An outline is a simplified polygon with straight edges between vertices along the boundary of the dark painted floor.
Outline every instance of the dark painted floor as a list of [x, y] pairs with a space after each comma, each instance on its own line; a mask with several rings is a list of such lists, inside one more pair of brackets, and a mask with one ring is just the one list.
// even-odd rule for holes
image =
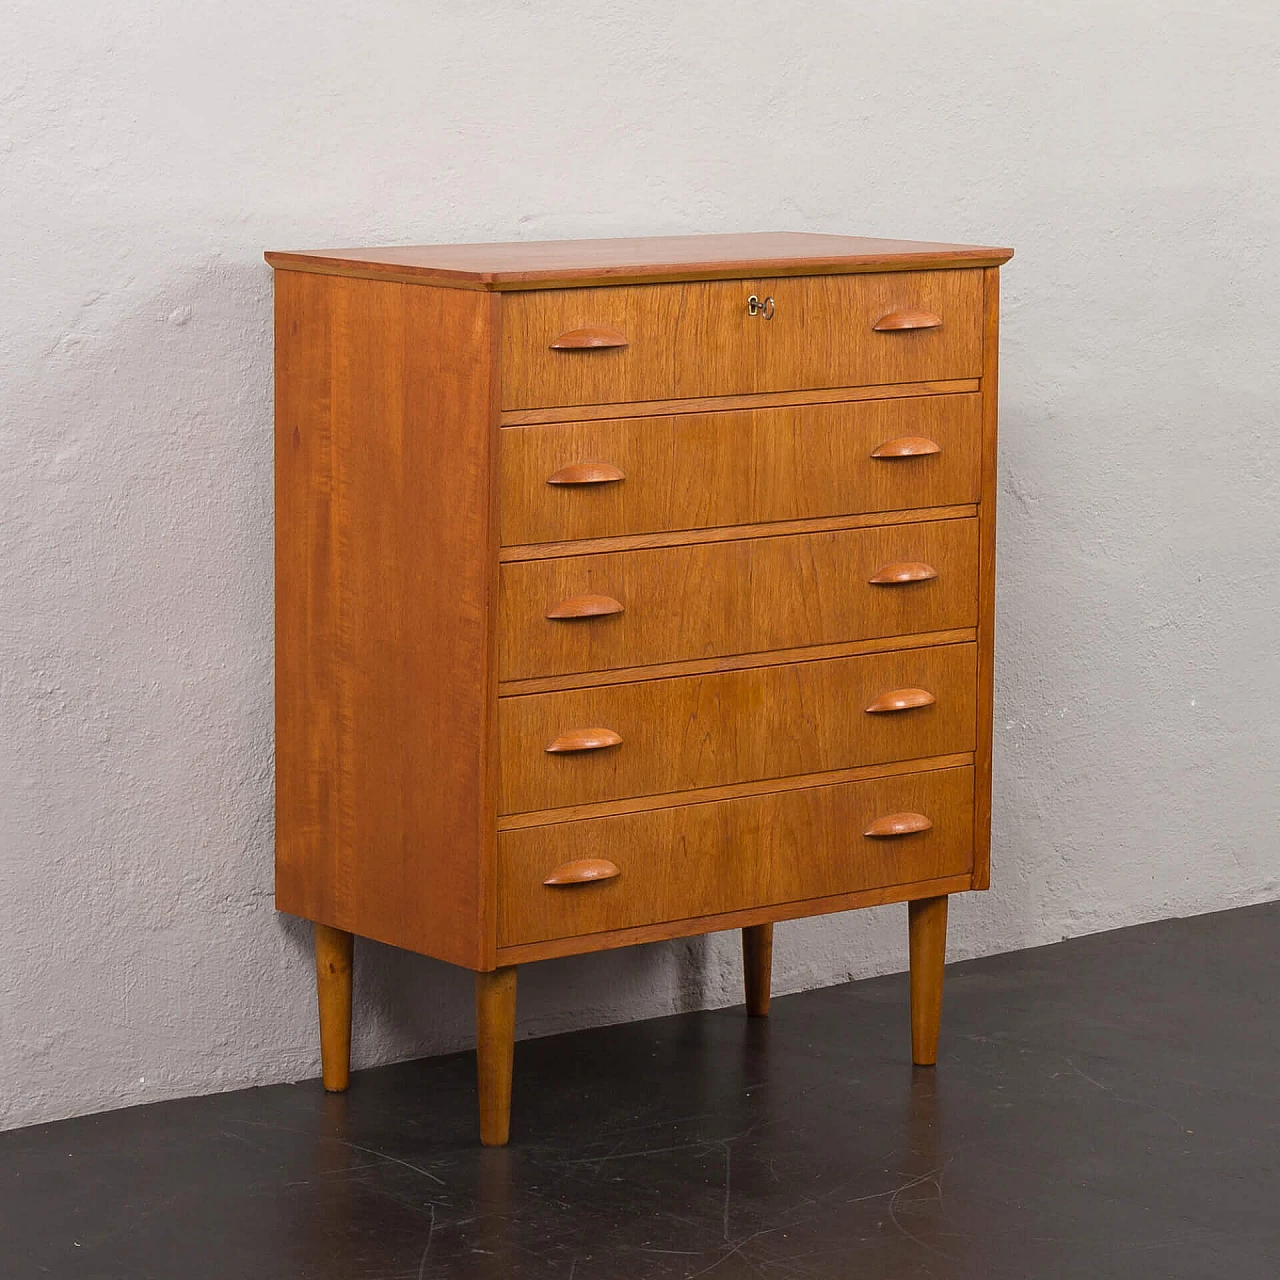
[[488, 1152], [475, 1145], [472, 1059], [464, 1054], [361, 1073], [347, 1098], [325, 1098], [316, 1082], [151, 1106], [0, 1135], [0, 1273], [7, 1278], [293, 1280], [764, 1278], [933, 1277], [1011, 1280], [1130, 1277], [1276, 1280], [1280, 1263], [1280, 904], [1106, 934], [950, 968], [941, 1067], [913, 1072], [906, 1059], [905, 979], [896, 976], [777, 1000], [769, 1023], [747, 1022], [739, 1010], [681, 1016], [519, 1044], [512, 1147]]

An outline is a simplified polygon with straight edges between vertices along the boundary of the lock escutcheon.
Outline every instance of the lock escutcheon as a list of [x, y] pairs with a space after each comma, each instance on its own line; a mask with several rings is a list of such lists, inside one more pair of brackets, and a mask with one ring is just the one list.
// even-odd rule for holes
[[767, 296], [762, 300], [754, 294], [747, 299], [747, 306], [748, 314], [753, 317], [758, 316], [766, 320], [771, 320], [774, 314], [775, 302], [773, 296]]

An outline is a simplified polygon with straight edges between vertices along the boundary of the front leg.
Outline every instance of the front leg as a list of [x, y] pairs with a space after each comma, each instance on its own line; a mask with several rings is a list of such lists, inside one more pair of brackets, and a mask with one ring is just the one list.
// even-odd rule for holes
[[908, 903], [909, 927], [911, 1019], [913, 1062], [917, 1065], [932, 1065], [936, 1063], [940, 1024], [947, 927], [948, 897], [944, 896], [914, 900]]
[[487, 1146], [504, 1146], [508, 1141], [511, 1097], [516, 1001], [516, 968], [512, 966], [488, 972], [476, 972], [475, 979], [477, 1041], [477, 1059], [481, 1142]]

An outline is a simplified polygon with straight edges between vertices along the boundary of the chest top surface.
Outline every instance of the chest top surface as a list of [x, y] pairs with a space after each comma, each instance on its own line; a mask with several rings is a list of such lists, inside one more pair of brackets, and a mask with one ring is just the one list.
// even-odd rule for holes
[[697, 279], [824, 274], [998, 266], [1013, 256], [1009, 248], [796, 232], [751, 233], [532, 242], [458, 244], [268, 252], [265, 258], [274, 268], [413, 281], [447, 287], [498, 291]]

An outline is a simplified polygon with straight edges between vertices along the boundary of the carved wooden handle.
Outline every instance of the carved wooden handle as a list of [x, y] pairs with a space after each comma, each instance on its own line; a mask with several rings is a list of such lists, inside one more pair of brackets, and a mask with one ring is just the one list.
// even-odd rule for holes
[[884, 443], [873, 450], [870, 456], [877, 459], [889, 459], [925, 456], [941, 453], [941, 446], [934, 441], [923, 437], [902, 437]]
[[935, 704], [936, 698], [932, 693], [922, 688], [913, 687], [889, 691], [880, 695], [863, 709], [868, 713], [891, 713]]
[[623, 738], [616, 732], [607, 728], [586, 728], [568, 731], [559, 735], [544, 748], [547, 753], [572, 753], [598, 750], [622, 744]]
[[549, 345], [553, 350], [577, 350], [627, 347], [628, 341], [624, 334], [615, 330], [604, 328], [583, 328], [561, 334]]
[[890, 312], [882, 317], [872, 326], [875, 331], [890, 331], [928, 329], [940, 327], [943, 323], [942, 318], [934, 313], [913, 309]]
[[620, 875], [620, 869], [610, 861], [602, 859], [585, 859], [564, 864], [556, 868], [542, 883], [548, 886], [558, 886], [582, 884], [614, 878]]
[[933, 824], [930, 818], [922, 814], [910, 812], [902, 812], [880, 818], [873, 822], [864, 832], [864, 836], [875, 838], [891, 838], [926, 831], [932, 828]]
[[624, 606], [618, 601], [605, 595], [581, 595], [564, 600], [545, 615], [550, 620], [563, 620], [604, 616], [624, 613]]
[[552, 485], [566, 485], [570, 486], [603, 484], [625, 480], [625, 474], [619, 469], [611, 464], [598, 462], [579, 462], [562, 467], [549, 476], [546, 483]]
[[883, 566], [867, 581], [874, 585], [897, 585], [930, 580], [938, 578], [938, 572], [932, 565], [920, 562], [900, 562]]

